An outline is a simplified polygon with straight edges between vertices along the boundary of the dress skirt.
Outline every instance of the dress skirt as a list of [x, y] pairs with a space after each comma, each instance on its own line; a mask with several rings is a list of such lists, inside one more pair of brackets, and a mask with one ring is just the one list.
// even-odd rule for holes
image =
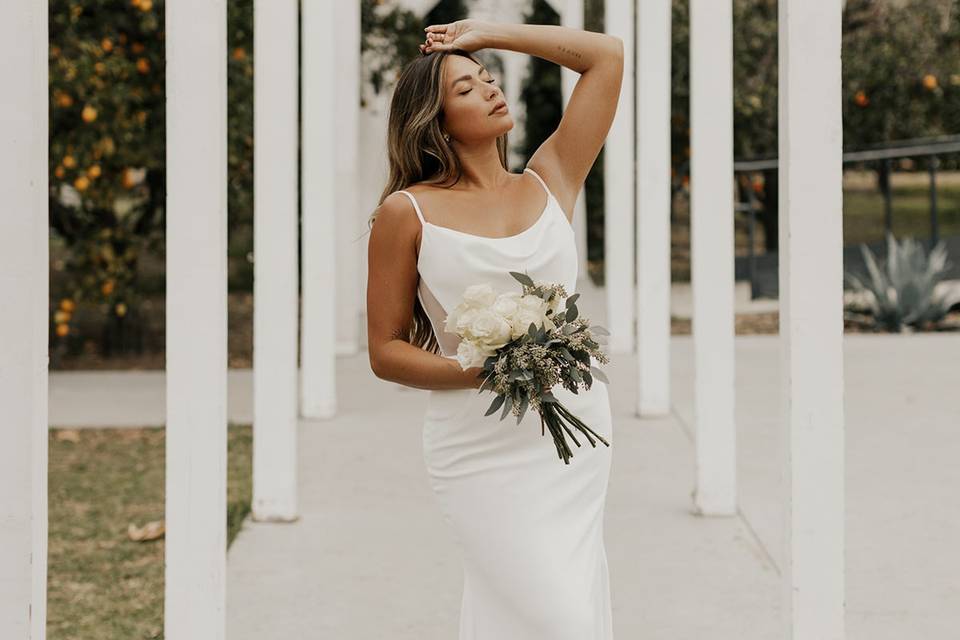
[[597, 440], [594, 448], [581, 432], [573, 430], [580, 447], [567, 437], [573, 454], [568, 465], [559, 457], [548, 429], [541, 435], [540, 416], [530, 407], [519, 424], [510, 412], [501, 422], [502, 408], [489, 416], [483, 416], [495, 394], [475, 389], [430, 390], [423, 428], [423, 458], [440, 510], [462, 552], [464, 575], [458, 640], [612, 640], [612, 618], [607, 558], [604, 545], [603, 520], [613, 447], [612, 421], [607, 385], [595, 379], [590, 390], [579, 389], [577, 394], [558, 386], [552, 391], [559, 401], [610, 443], [609, 447]]

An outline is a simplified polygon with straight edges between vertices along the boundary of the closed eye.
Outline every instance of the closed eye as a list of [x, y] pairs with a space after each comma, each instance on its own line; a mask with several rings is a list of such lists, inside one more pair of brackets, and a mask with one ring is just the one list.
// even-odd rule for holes
[[[458, 94], [460, 95], [465, 95], [471, 91], [473, 89], [469, 89], [467, 90]], [[496, 83], [496, 79], [492, 79], [485, 82], [492, 83]]]

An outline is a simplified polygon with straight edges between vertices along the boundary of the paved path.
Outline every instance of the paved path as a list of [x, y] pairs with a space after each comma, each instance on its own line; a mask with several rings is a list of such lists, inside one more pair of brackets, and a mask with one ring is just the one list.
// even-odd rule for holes
[[[338, 359], [340, 414], [331, 421], [303, 421], [300, 428], [300, 520], [291, 524], [246, 523], [228, 553], [228, 631], [230, 640], [274, 638], [454, 640], [462, 579], [458, 552], [433, 501], [422, 460], [420, 420], [426, 401], [425, 392], [382, 381], [370, 374], [365, 353]], [[620, 640], [767, 640], [781, 638], [778, 616], [781, 553], [779, 457], [779, 357], [777, 336], [745, 336], [736, 338], [740, 515], [724, 518], [699, 517], [690, 512], [694, 470], [692, 438], [692, 340], [688, 335], [671, 338], [673, 411], [668, 417], [639, 419], [633, 414], [635, 357], [615, 355], [609, 367], [616, 440], [605, 526], [611, 576], [616, 637]], [[955, 637], [960, 620], [960, 511], [956, 508], [960, 474], [960, 396], [956, 394], [960, 341], [955, 333], [894, 336], [847, 334], [844, 342], [847, 484], [847, 637], [875, 640]], [[150, 398], [162, 397], [162, 376], [55, 373], [51, 380], [51, 415], [96, 417], [111, 411], [95, 394], [105, 384], [113, 403], [150, 410]], [[231, 418], [242, 420], [249, 398], [249, 372], [231, 371]], [[597, 322], [603, 322], [595, 292], [584, 293], [582, 310]], [[157, 414], [143, 413], [143, 422], [157, 424]]]

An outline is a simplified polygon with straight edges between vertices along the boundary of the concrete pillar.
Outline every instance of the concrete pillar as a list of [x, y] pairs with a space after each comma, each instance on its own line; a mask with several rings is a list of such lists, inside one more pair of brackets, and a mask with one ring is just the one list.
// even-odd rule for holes
[[610, 331], [608, 349], [610, 353], [630, 354], [635, 349], [635, 312], [636, 308], [634, 276], [635, 264], [633, 237], [636, 209], [634, 204], [635, 168], [634, 162], [635, 134], [634, 126], [635, 108], [634, 66], [635, 62], [633, 33], [634, 21], [633, 1], [605, 0], [605, 25], [607, 33], [622, 38], [624, 45], [624, 73], [617, 111], [604, 146], [604, 221], [605, 288], [607, 311], [607, 327]]
[[360, 57], [360, 2], [337, 2], [331, 3], [336, 34], [335, 44], [337, 72], [335, 76], [319, 79], [334, 95], [336, 119], [335, 207], [337, 247], [336, 262], [341, 274], [337, 279], [336, 305], [337, 321], [338, 353], [353, 354], [360, 350], [360, 322], [366, 302], [361, 297], [366, 275], [361, 268], [361, 241], [367, 231], [366, 215], [358, 210], [357, 175], [359, 103], [360, 97], [359, 79]]
[[4, 256], [0, 290], [6, 311], [0, 315], [0, 400], [3, 443], [0, 452], [0, 638], [44, 638], [46, 622], [47, 552], [48, 333], [49, 329], [48, 140], [48, 7], [47, 0], [5, 0], [0, 6], [0, 86], [4, 87], [0, 107], [0, 192], [4, 198], [0, 218], [0, 255]]
[[255, 178], [254, 195], [254, 361], [253, 484], [252, 512], [255, 520], [292, 520], [297, 518], [297, 456], [298, 380], [297, 361], [298, 313], [297, 212], [298, 140], [298, 2], [294, 0], [254, 0], [254, 44], [255, 66], [254, 93]]
[[644, 416], [667, 415], [670, 410], [670, 286], [671, 280], [670, 257], [670, 115], [671, 95], [671, 39], [672, 21], [670, 0], [640, 0], [636, 6], [636, 134], [635, 145], [637, 158], [635, 183], [637, 208], [635, 235], [637, 282], [636, 302], [638, 370], [637, 414]]
[[173, 640], [201, 637], [217, 640], [225, 638], [226, 560], [227, 406], [227, 59], [227, 17], [225, 0], [194, 3], [184, 0], [169, 0], [166, 6], [167, 112], [166, 407], [166, 534], [164, 636]]
[[330, 302], [335, 299], [337, 287], [337, 226], [348, 220], [347, 216], [337, 216], [337, 199], [336, 166], [339, 159], [336, 138], [337, 126], [335, 92], [329, 90], [331, 80], [339, 75], [336, 60], [337, 25], [333, 6], [327, 0], [304, 0], [302, 4], [301, 33], [301, 92], [302, 133], [301, 168], [301, 276], [300, 411], [305, 418], [329, 418], [336, 414], [336, 306]]
[[[580, 191], [575, 203], [572, 223], [575, 231], [579, 261], [579, 279], [587, 278], [587, 228], [585, 194], [585, 188]], [[560, 15], [561, 25], [570, 28], [583, 30], [584, 26], [584, 5], [583, 0], [555, 0], [552, 4], [561, 6]], [[562, 104], [565, 110], [580, 74], [566, 67], [561, 67]]]
[[844, 639], [845, 589], [845, 464], [843, 345], [842, 208], [841, 9], [840, 0], [779, 0], [779, 289], [783, 414], [782, 461], [784, 497], [784, 560], [781, 568], [784, 639]]
[[734, 254], [732, 0], [690, 0], [691, 221], [691, 273], [693, 302], [694, 384], [694, 413], [697, 465], [695, 507], [701, 513], [715, 515], [736, 514], [736, 432], [734, 416]]

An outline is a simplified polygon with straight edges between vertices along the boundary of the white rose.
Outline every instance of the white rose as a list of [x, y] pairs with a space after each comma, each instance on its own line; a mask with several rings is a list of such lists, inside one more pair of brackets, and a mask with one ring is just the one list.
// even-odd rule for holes
[[498, 314], [490, 310], [474, 310], [475, 314], [468, 326], [464, 329], [464, 334], [468, 339], [473, 340], [486, 347], [494, 349], [501, 347], [508, 343], [512, 339], [511, 324]]
[[514, 319], [512, 326], [513, 335], [517, 337], [527, 332], [531, 323], [539, 326], [544, 324], [545, 318], [542, 312], [537, 310], [521, 309]]
[[492, 310], [500, 315], [509, 321], [513, 318], [520, 308], [519, 304], [519, 300], [522, 295], [518, 292], [507, 292], [499, 295], [492, 306]]
[[467, 287], [464, 292], [463, 297], [463, 301], [468, 307], [481, 308], [486, 308], [491, 306], [497, 298], [497, 294], [489, 283], [479, 283]]
[[519, 301], [520, 306], [525, 309], [543, 312], [546, 310], [546, 302], [539, 296], [532, 294], [526, 294], [521, 297]]
[[471, 341], [463, 340], [459, 344], [457, 350], [457, 359], [463, 369], [482, 366], [486, 358], [493, 353], [483, 349]]

